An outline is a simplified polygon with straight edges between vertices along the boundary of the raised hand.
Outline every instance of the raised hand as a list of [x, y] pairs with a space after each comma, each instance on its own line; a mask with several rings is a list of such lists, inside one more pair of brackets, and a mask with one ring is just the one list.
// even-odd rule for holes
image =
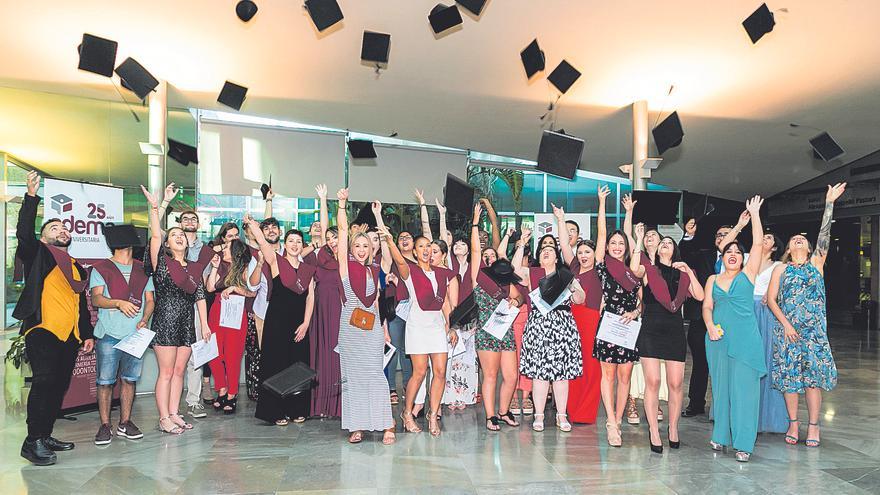
[[336, 195], [338, 201], [343, 202], [348, 200], [349, 192], [347, 188], [343, 188], [339, 190], [338, 190]]
[[834, 185], [829, 185], [826, 194], [826, 202], [835, 202], [845, 191], [846, 183], [838, 183]]
[[600, 185], [597, 189], [597, 195], [600, 201], [604, 202], [606, 198], [610, 195], [611, 191], [608, 185]]
[[553, 212], [554, 217], [558, 220], [564, 220], [565, 216], [565, 214], [564, 209], [556, 206], [555, 204], [551, 203], [551, 205]]
[[146, 199], [151, 206], [152, 207], [158, 207], [157, 200], [155, 196], [150, 192], [147, 190], [145, 186], [141, 185], [141, 189]]
[[27, 173], [26, 183], [27, 181], [27, 195], [34, 197], [38, 191], [40, 182], [40, 176], [36, 171], [32, 170]]
[[371, 203], [371, 209], [373, 213], [377, 220], [379, 219], [381, 214], [382, 208], [382, 203], [377, 200]]
[[758, 194], [750, 199], [746, 203], [746, 208], [748, 212], [753, 216], [758, 216], [760, 213], [760, 209], [763, 203], [763, 200]]
[[515, 227], [509, 227], [507, 230], [506, 235], [508, 237], [512, 237], [516, 230]]
[[634, 226], [634, 231], [635, 237], [637, 241], [641, 241], [644, 237], [645, 231], [645, 227], [644, 223], [639, 223]]
[[438, 210], [441, 216], [446, 214], [447, 208], [438, 200], [440, 199], [435, 198], [435, 203]]
[[318, 195], [319, 199], [325, 199], [327, 198], [328, 190], [326, 184], [318, 184], [315, 188], [316, 192]]
[[271, 186], [270, 186], [266, 196], [266, 200], [268, 201], [272, 201], [273, 200], [275, 195], [273, 190]]
[[685, 232], [688, 236], [693, 237], [695, 236], [697, 228], [697, 224], [696, 219], [692, 218], [686, 222], [685, 227]]
[[629, 212], [633, 210], [637, 202], [638, 201], [633, 201], [631, 195], [629, 194], [625, 194], [621, 202], [623, 207], [624, 207], [625, 211]]
[[176, 187], [174, 182], [170, 182], [166, 187], [164, 191], [163, 201], [170, 202], [176, 197], [180, 190], [180, 188]]
[[527, 228], [523, 228], [522, 230], [521, 241], [523, 245], [527, 244], [531, 236], [532, 232], [531, 230]]
[[748, 210], [744, 210], [741, 214], [738, 220], [737, 225], [741, 230], [744, 227], [749, 223], [751, 219], [751, 215], [749, 211]]
[[212, 267], [217, 268], [219, 268], [221, 260], [221, 258], [219, 254], [214, 254], [211, 259], [210, 263]]
[[474, 205], [473, 224], [475, 224], [479, 223], [481, 212], [482, 214], [482, 199]]
[[421, 206], [425, 205], [424, 194], [423, 196], [423, 191], [419, 189], [415, 189], [414, 191], [416, 199], [417, 199], [420, 206]]
[[380, 238], [380, 239], [393, 241], [393, 237], [390, 233], [387, 226], [377, 226], [377, 233], [379, 234]]

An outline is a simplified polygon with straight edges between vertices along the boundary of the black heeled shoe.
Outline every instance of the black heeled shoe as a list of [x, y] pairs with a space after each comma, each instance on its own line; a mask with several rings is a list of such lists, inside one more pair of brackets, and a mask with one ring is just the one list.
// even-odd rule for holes
[[[228, 415], [235, 414], [237, 406], [237, 402], [238, 396], [231, 399], [226, 398], [223, 410], [224, 414]], [[226, 409], [227, 406], [230, 409]]]
[[223, 408], [225, 406], [228, 394], [224, 394], [222, 395], [218, 395], [213, 401], [212, 405], [215, 411], [221, 411]]
[[675, 449], [679, 449], [680, 447], [680, 439], [679, 441], [675, 441], [673, 442], [669, 437], [669, 433], [670, 429], [671, 428], [667, 427], [667, 437], [669, 445], [670, 448]]
[[662, 454], [663, 450], [663, 446], [662, 441], [661, 441], [660, 445], [654, 445], [651, 440], [650, 433], [649, 431], [649, 441], [650, 449], [653, 453]]

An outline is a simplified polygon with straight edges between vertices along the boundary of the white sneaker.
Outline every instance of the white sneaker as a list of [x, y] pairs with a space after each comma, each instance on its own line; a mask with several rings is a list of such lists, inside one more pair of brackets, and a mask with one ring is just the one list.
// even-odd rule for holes
[[189, 415], [195, 418], [205, 418], [207, 415], [205, 408], [201, 403], [197, 403], [188, 406], [187, 410]]

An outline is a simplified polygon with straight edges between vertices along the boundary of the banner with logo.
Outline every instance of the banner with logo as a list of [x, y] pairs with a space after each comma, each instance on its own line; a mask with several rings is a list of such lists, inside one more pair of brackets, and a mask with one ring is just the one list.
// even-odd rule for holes
[[[537, 243], [545, 234], [551, 234], [558, 240], [557, 222], [553, 214], [547, 213], [536, 213], [534, 216], [534, 230], [532, 234], [532, 239], [533, 249], [537, 247]], [[572, 214], [566, 213], [566, 219], [577, 223], [579, 227], [579, 235], [580, 239], [590, 239], [591, 235], [591, 214]]]
[[46, 178], [43, 185], [44, 207], [44, 219], [59, 218], [71, 234], [72, 241], [69, 252], [72, 257], [85, 260], [89, 259], [94, 260], [109, 258], [112, 254], [107, 247], [103, 232], [104, 224], [124, 223], [123, 202], [123, 192], [122, 188], [77, 182]]

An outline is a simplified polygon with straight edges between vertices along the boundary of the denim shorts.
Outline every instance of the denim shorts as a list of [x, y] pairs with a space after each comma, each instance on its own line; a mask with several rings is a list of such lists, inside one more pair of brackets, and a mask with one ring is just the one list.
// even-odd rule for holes
[[142, 368], [142, 360], [113, 347], [121, 340], [108, 335], [96, 340], [95, 346], [97, 357], [97, 374], [96, 385], [112, 385], [116, 383], [117, 378], [117, 374], [124, 380], [133, 383], [137, 382], [141, 376]]

